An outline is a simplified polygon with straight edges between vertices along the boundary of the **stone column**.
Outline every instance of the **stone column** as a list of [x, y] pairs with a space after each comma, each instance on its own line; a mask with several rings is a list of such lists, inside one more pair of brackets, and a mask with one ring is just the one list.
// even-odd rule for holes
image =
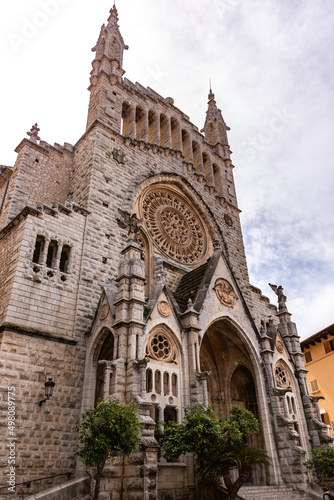
[[199, 372], [198, 349], [198, 333], [200, 330], [197, 325], [199, 313], [194, 308], [191, 300], [189, 298], [187, 310], [181, 315], [181, 323], [187, 340], [188, 356], [187, 360], [190, 392], [190, 404], [203, 403], [203, 390], [201, 390], [201, 384], [197, 376]]
[[62, 251], [63, 245], [62, 243], [58, 245], [57, 250], [56, 256], [54, 262], [53, 268], [56, 269], [60, 268], [59, 267], [60, 259]]
[[141, 140], [147, 142], [148, 140], [148, 111], [146, 110], [141, 110], [142, 114], [142, 115], [139, 120], [136, 127], [136, 138], [137, 140]]
[[203, 163], [204, 174], [206, 182], [206, 184], [210, 187], [214, 187], [214, 182], [213, 173], [212, 162], [210, 154], [206, 153], [205, 154], [206, 160], [204, 164]]
[[[193, 152], [192, 145], [192, 140], [190, 134], [186, 131], [185, 141], [182, 141], [182, 152], [186, 162], [194, 164]], [[182, 136], [182, 132], [181, 130], [181, 134]]]
[[126, 136], [131, 138], [135, 138], [136, 128], [136, 110], [135, 106], [131, 105], [127, 115], [123, 120], [123, 136]]

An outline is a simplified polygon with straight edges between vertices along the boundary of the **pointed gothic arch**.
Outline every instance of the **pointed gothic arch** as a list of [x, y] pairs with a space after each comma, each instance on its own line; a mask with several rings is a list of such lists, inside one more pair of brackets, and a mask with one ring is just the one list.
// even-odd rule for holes
[[96, 377], [95, 400], [95, 407], [102, 398], [106, 399], [112, 394], [113, 384], [113, 367], [111, 363], [114, 359], [114, 336], [112, 332], [105, 329], [104, 334], [104, 340], [99, 349], [95, 351], [96, 364]]
[[[256, 435], [250, 437], [250, 444], [261, 448], [265, 447], [263, 435], [262, 417], [260, 411], [256, 382], [258, 377], [257, 368], [254, 364], [254, 359], [234, 324], [226, 318], [222, 318], [210, 325], [202, 340], [200, 348], [200, 372], [210, 372], [207, 382], [208, 402], [215, 405], [215, 411], [218, 418], [221, 413], [229, 415], [232, 405], [238, 405], [251, 411], [260, 422], [260, 432]], [[254, 473], [253, 482], [258, 483], [265, 481], [265, 470], [258, 467]]]

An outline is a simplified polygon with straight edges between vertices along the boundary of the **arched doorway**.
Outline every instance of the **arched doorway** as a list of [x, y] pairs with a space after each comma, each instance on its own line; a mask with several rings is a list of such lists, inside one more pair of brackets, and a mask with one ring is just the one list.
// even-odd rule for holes
[[[251, 411], [260, 422], [260, 430], [261, 424], [254, 370], [250, 356], [236, 327], [226, 320], [220, 320], [209, 327], [202, 340], [200, 351], [200, 368], [202, 372], [208, 371], [212, 373], [207, 380], [208, 398], [209, 404], [215, 404], [215, 411], [218, 418], [221, 413], [226, 414], [230, 412], [232, 405], [238, 405]], [[249, 437], [249, 443], [260, 448], [264, 448], [263, 433], [261, 429], [257, 434]], [[263, 467], [257, 467], [251, 481], [257, 484], [265, 482], [265, 471]]]

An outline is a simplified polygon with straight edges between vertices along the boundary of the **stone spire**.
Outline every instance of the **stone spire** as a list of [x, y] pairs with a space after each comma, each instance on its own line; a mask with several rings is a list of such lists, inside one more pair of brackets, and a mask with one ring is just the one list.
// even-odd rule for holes
[[128, 46], [124, 44], [124, 41], [119, 29], [118, 22], [118, 14], [115, 3], [110, 11], [110, 13], [107, 26], [102, 25], [99, 37], [97, 43], [92, 50], [95, 54], [95, 58], [92, 64], [93, 68], [91, 72], [91, 77], [90, 79], [91, 85], [95, 85], [99, 76], [102, 72], [111, 77], [112, 80], [120, 81], [124, 73], [123, 67], [123, 51], [128, 49]]
[[215, 145], [218, 143], [224, 146], [228, 146], [227, 131], [231, 129], [226, 125], [226, 124], [222, 116], [221, 110], [217, 106], [215, 99], [215, 95], [213, 93], [210, 84], [210, 91], [208, 97], [208, 108], [206, 116], [204, 127], [200, 132], [204, 132], [206, 139], [210, 144]]

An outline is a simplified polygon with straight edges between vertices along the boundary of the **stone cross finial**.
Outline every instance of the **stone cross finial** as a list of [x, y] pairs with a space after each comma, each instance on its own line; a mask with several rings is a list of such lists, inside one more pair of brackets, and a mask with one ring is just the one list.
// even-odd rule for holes
[[31, 130], [27, 132], [28, 137], [29, 135], [29, 140], [36, 144], [40, 140], [40, 136], [39, 138], [38, 133], [40, 130], [37, 123], [35, 123], [31, 128]]

